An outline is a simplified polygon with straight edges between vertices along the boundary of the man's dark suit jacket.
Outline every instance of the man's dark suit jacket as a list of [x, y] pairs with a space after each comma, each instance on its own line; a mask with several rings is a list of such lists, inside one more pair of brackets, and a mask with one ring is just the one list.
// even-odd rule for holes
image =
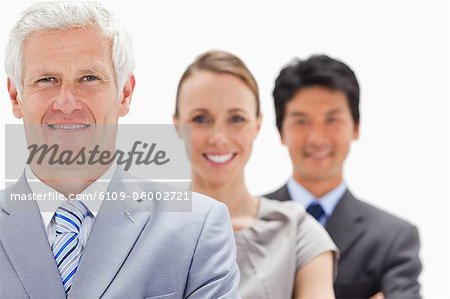
[[[335, 290], [336, 298], [368, 298], [378, 292], [383, 292], [386, 299], [395, 298], [401, 299], [420, 298], [420, 286], [418, 279], [422, 266], [418, 255], [420, 246], [417, 228], [411, 224], [390, 214], [357, 199], [347, 190], [328, 219], [325, 227], [340, 251], [340, 259], [338, 265], [338, 273], [335, 283]], [[276, 191], [263, 196], [285, 202], [291, 199], [288, 189], [285, 185]]]

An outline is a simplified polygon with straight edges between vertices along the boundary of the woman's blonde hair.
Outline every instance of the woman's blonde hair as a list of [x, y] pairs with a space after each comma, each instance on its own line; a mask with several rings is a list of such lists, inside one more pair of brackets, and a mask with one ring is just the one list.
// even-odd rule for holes
[[236, 77], [243, 81], [251, 90], [255, 97], [257, 107], [256, 114], [258, 116], [260, 112], [259, 93], [256, 81], [244, 62], [236, 56], [228, 52], [217, 50], [212, 50], [204, 53], [197, 57], [195, 61], [191, 63], [183, 74], [179, 82], [177, 90], [175, 112], [175, 117], [178, 117], [179, 113], [178, 109], [180, 89], [185, 80], [189, 78], [196, 71], [209, 71], [215, 73], [225, 73]]

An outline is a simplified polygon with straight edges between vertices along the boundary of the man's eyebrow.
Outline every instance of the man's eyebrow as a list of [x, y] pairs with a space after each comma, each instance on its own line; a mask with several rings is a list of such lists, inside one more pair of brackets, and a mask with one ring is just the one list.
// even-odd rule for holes
[[94, 65], [85, 66], [79, 69], [81, 70], [77, 71], [80, 73], [103, 73], [108, 72], [108, 68], [104, 67], [106, 66], [96, 64], [92, 64]]
[[326, 114], [327, 116], [331, 115], [338, 114], [343, 112], [343, 109], [341, 108], [336, 108], [334, 109], [333, 109], [329, 111], [328, 110]]
[[57, 77], [61, 75], [61, 73], [57, 72], [52, 72], [45, 69], [37, 68], [36, 69], [32, 69], [29, 73], [30, 75], [22, 77], [23, 84], [29, 85], [35, 83], [33, 82], [39, 78], [52, 77]]
[[291, 117], [307, 117], [307, 114], [303, 112], [299, 111], [294, 111], [290, 113], [286, 116]]
[[[35, 76], [57, 75], [61, 74], [63, 72], [58, 71], [54, 71], [53, 72], [52, 67], [40, 66], [36, 66], [38, 67], [30, 68], [29, 73]], [[108, 68], [102, 65], [96, 64], [91, 64], [93, 65], [85, 66], [82, 67], [76, 72], [81, 73], [106, 73], [109, 71]]]
[[61, 73], [59, 72], [50, 71], [46, 68], [33, 68], [28, 72], [34, 76], [53, 76], [58, 75]]
[[94, 75], [97, 76], [101, 77], [102, 79], [106, 81], [110, 81], [111, 79], [111, 75], [108, 71], [107, 69], [101, 68], [86, 68], [78, 71], [78, 76]]

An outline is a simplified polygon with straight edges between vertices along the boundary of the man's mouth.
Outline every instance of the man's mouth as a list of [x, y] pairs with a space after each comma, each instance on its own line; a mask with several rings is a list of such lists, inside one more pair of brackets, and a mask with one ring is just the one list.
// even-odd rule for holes
[[327, 151], [323, 152], [308, 152], [304, 153], [304, 156], [311, 159], [320, 160], [325, 159], [330, 157], [332, 153], [330, 151]]
[[73, 130], [89, 128], [91, 126], [87, 124], [49, 124], [48, 127], [55, 130]]
[[216, 164], [224, 164], [232, 160], [237, 154], [238, 153], [227, 153], [225, 154], [203, 154], [204, 157], [209, 161]]

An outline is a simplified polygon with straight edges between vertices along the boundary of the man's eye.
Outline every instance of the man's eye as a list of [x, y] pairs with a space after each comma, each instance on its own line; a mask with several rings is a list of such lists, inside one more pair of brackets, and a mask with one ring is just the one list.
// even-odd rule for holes
[[47, 83], [56, 82], [56, 79], [53, 77], [44, 77], [46, 78], [42, 78], [36, 81], [38, 82], [35, 83]]
[[202, 115], [197, 115], [199, 116], [195, 116], [192, 120], [194, 123], [198, 123], [201, 124], [209, 122], [208, 118], [206, 116]]
[[82, 81], [92, 82], [98, 80], [99, 80], [99, 78], [95, 76], [91, 75], [87, 75], [89, 76], [84, 76], [82, 79]]

